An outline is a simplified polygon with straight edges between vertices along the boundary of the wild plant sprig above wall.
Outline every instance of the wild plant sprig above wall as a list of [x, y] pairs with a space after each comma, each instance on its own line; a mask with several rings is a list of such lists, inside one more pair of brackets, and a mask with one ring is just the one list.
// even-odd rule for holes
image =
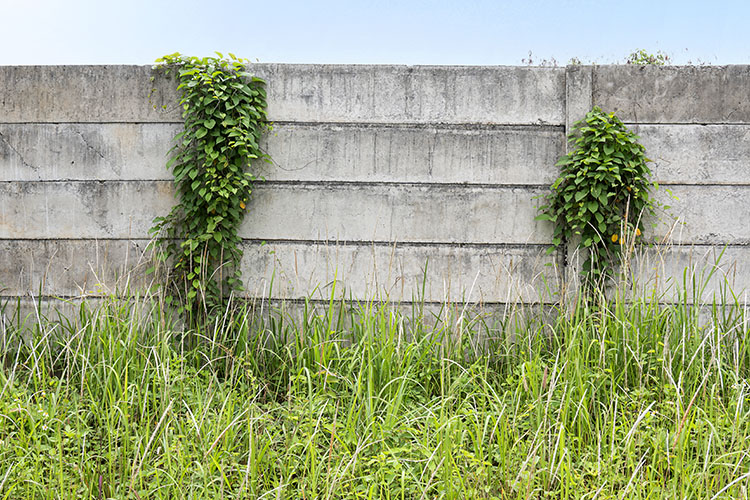
[[242, 290], [240, 263], [243, 254], [238, 233], [256, 177], [247, 168], [253, 160], [271, 160], [259, 147], [260, 136], [271, 127], [267, 120], [265, 82], [247, 72], [247, 61], [230, 54], [228, 59], [218, 52], [216, 57], [196, 58], [175, 53], [158, 59], [156, 68], [177, 79], [185, 130], [176, 135], [171, 158], [167, 164], [175, 179], [177, 203], [166, 217], [156, 217], [151, 233], [155, 238], [158, 259], [166, 263], [169, 271], [167, 281], [167, 301], [178, 299], [181, 312], [187, 312], [193, 324], [199, 324], [223, 306], [231, 294]]
[[568, 140], [574, 147], [570, 153], [561, 157], [557, 164], [561, 169], [560, 175], [544, 198], [546, 204], [539, 207], [541, 214], [536, 218], [554, 223], [553, 250], [571, 241], [580, 241], [579, 246], [589, 251], [584, 263], [583, 273], [590, 283], [601, 283], [601, 278], [611, 275], [623, 250], [641, 241], [644, 218], [654, 215], [656, 205], [650, 194], [659, 187], [649, 179], [651, 174], [644, 148], [638, 141], [639, 137], [631, 131], [612, 113], [606, 113], [596, 106], [582, 120], [576, 123]]

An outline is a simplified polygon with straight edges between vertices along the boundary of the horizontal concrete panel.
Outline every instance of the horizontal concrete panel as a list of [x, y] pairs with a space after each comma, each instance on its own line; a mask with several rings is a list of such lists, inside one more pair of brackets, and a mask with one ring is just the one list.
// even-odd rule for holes
[[641, 137], [641, 143], [645, 146], [647, 155], [652, 161], [651, 167], [654, 179], [662, 183], [702, 184], [706, 183], [729, 184], [750, 184], [750, 124], [747, 125], [643, 125], [630, 127]]
[[0, 238], [6, 239], [45, 238], [146, 238], [153, 218], [166, 215], [174, 204], [172, 183], [135, 181], [125, 182], [106, 182], [89, 181], [85, 182], [34, 182], [0, 183]]
[[[332, 242], [310, 243], [278, 242], [266, 244], [245, 241], [242, 268], [246, 291], [241, 295], [263, 301], [314, 299], [325, 300], [331, 297], [398, 302], [426, 301], [432, 303], [460, 302], [489, 303], [549, 303], [555, 301], [559, 275], [556, 258], [539, 247], [449, 247], [437, 245], [343, 245]], [[0, 297], [53, 296], [73, 297], [142, 292], [155, 282], [145, 271], [151, 265], [146, 240], [125, 241], [121, 240], [0, 240]], [[750, 247], [690, 247], [666, 245], [637, 250], [628, 260], [628, 297], [655, 298], [664, 303], [679, 302], [710, 304], [714, 302], [747, 302], [750, 285]], [[575, 253], [570, 260], [575, 265]]]
[[[242, 237], [267, 240], [325, 240], [354, 241], [545, 244], [551, 242], [551, 225], [534, 219], [538, 202], [535, 198], [546, 191], [542, 188], [514, 187], [497, 188], [448, 185], [319, 184], [267, 184], [258, 185], [248, 206], [248, 215], [240, 231]], [[174, 203], [172, 183], [164, 181], [92, 182], [29, 182], [0, 184], [0, 238], [146, 238], [153, 218], [168, 213]], [[672, 241], [682, 244], [750, 244], [750, 228], [736, 222], [750, 219], [750, 186], [670, 186], [674, 199], [661, 187], [655, 198], [672, 207], [659, 215], [656, 228], [651, 227], [652, 221], [646, 221], [646, 238]]]
[[278, 125], [274, 133], [267, 138], [267, 148], [273, 159], [273, 165], [262, 165], [266, 179], [314, 181], [367, 181], [502, 184], [549, 184], [558, 176], [555, 164], [564, 150], [564, 132], [562, 128], [536, 127], [511, 127], [470, 129], [449, 127], [302, 125]]
[[747, 90], [750, 85], [750, 66], [744, 65], [705, 67], [683, 66], [657, 66], [620, 65], [616, 66], [594, 66], [593, 71], [593, 102], [607, 111], [613, 111], [625, 122], [665, 123], [750, 123], [750, 101], [747, 97]]
[[[148, 66], [103, 65], [99, 66], [5, 66], [0, 68], [0, 122], [7, 123], [30, 122], [50, 123], [65, 122], [151, 122], [171, 121], [182, 122], [175, 82], [159, 76]], [[151, 82], [151, 76], [157, 77]]]
[[[750, 244], [750, 226], [742, 222], [750, 219], [750, 186], [663, 186], [656, 194], [655, 199], [671, 207], [665, 212], [661, 209], [656, 228], [649, 227], [652, 221], [645, 221], [646, 225], [645, 238], [660, 241], [669, 241], [683, 245], [704, 244], [727, 245]], [[671, 190], [674, 198], [667, 193], [667, 189]]]
[[[241, 267], [246, 288], [245, 296], [269, 299], [327, 299], [332, 295], [360, 300], [373, 299], [396, 301], [424, 300], [428, 302], [513, 302], [521, 300], [527, 302], [549, 301], [557, 287], [556, 258], [546, 255], [544, 247], [454, 247], [432, 246], [338, 245], [332, 242], [318, 243], [271, 243], [263, 245], [249, 240], [243, 244], [245, 252]], [[144, 274], [151, 265], [150, 252], [145, 252], [147, 241], [108, 240], [0, 240], [0, 295], [22, 296], [29, 294], [72, 296], [143, 291], [145, 286], [153, 285], [153, 276]]]
[[268, 82], [269, 117], [275, 121], [351, 122], [399, 123], [404, 122], [538, 124], [542, 123], [560, 125], [564, 124], [565, 69], [559, 68], [452, 66], [328, 65], [258, 64], [251, 69]]
[[[558, 174], [555, 164], [564, 148], [563, 130], [549, 127], [454, 128], [456, 127], [280, 124], [265, 138], [263, 146], [273, 158], [274, 164], [259, 162], [251, 167], [268, 180], [468, 183], [491, 184], [550, 184]], [[174, 135], [182, 129], [180, 124], [0, 124], [0, 181], [53, 180], [172, 180], [172, 175], [165, 166]]]
[[548, 223], [535, 221], [537, 200], [532, 198], [543, 193], [543, 189], [529, 188], [493, 188], [454, 186], [364, 185], [335, 185], [296, 185], [266, 186], [256, 189], [248, 217], [240, 232], [243, 237], [258, 239], [304, 239], [315, 240], [480, 243], [547, 243], [551, 241], [552, 228]]
[[[266, 300], [262, 299], [244, 299], [241, 305], [247, 307], [250, 314], [249, 321], [268, 332], [269, 319], [273, 318], [276, 324], [300, 324], [314, 316], [325, 318], [331, 313], [338, 319], [340, 312], [343, 319], [343, 329], [338, 334], [347, 339], [353, 325], [360, 325], [365, 317], [371, 319], [382, 310], [386, 311], [386, 320], [392, 313], [403, 320], [403, 325], [407, 330], [417, 324], [428, 331], [434, 328], [440, 332], [450, 333], [460, 330], [465, 335], [469, 335], [473, 346], [483, 346], [488, 341], [502, 341], [516, 343], [515, 336], [518, 332], [528, 331], [528, 324], [535, 330], [542, 324], [553, 324], [556, 312], [550, 304], [497, 303], [422, 303], [396, 302], [372, 304], [365, 304], [354, 301], [337, 301], [332, 304], [326, 301]], [[89, 311], [119, 311], [125, 308], [136, 318], [141, 318], [147, 326], [152, 320], [151, 312], [161, 305], [152, 297], [92, 296], [69, 298], [44, 297], [40, 299], [27, 297], [9, 297], [0, 295], [0, 305], [5, 306], [0, 316], [4, 318], [9, 336], [3, 337], [0, 329], [0, 348], [5, 340], [10, 344], [16, 339], [12, 336], [18, 326], [21, 330], [35, 328], [41, 317], [43, 326], [49, 328], [47, 321], [55, 321], [64, 317], [67, 326], [81, 320], [80, 311], [82, 307]], [[180, 331], [186, 328], [178, 320], [167, 329]]]
[[29, 294], [66, 297], [93, 294], [98, 295], [141, 290], [154, 278], [144, 272], [151, 266], [150, 251], [146, 252], [148, 240], [0, 240], [0, 295], [12, 295], [21, 296]]
[[511, 248], [501, 247], [387, 246], [281, 243], [274, 243], [261, 246], [247, 246], [243, 262], [243, 276], [251, 296], [279, 299], [349, 297], [361, 300], [369, 299], [399, 301], [424, 300], [430, 302], [531, 302], [550, 301], [557, 288], [556, 258], [547, 255], [544, 248], [536, 246]]
[[[269, 118], [274, 121], [498, 123], [529, 124], [564, 124], [565, 69], [560, 68], [425, 66], [308, 65], [258, 64], [250, 66], [250, 71], [266, 79], [268, 84]], [[4, 96], [0, 110], [4, 122], [124, 122], [181, 121], [174, 82], [158, 76], [152, 83], [153, 71], [150, 66], [10, 66], [0, 68], [0, 94]]]
[[[261, 239], [481, 243], [548, 243], [551, 239], [551, 228], [548, 223], [535, 221], [537, 200], [532, 199], [544, 192], [541, 188], [487, 188], [483, 187], [403, 185], [275, 184], [258, 185], [248, 206], [248, 214], [240, 232], [243, 237]], [[146, 238], [154, 217], [166, 215], [174, 204], [172, 183], [163, 181], [155, 182], [131, 181], [127, 182], [33, 182], [0, 184], [0, 238]]]
[[170, 180], [174, 177], [166, 168], [167, 154], [172, 145], [172, 139], [182, 128], [181, 124], [142, 123], [138, 124], [111, 123], [105, 124], [43, 124], [0, 124], [0, 181], [67, 180], [134, 180], [157, 179]]
[[750, 289], [750, 247], [742, 246], [718, 247], [682, 247], [669, 245], [650, 248], [637, 251], [629, 263], [632, 288], [635, 294], [642, 297], [658, 297], [659, 302], [680, 302], [710, 304], [734, 301], [733, 294], [745, 305], [748, 299], [747, 293]]

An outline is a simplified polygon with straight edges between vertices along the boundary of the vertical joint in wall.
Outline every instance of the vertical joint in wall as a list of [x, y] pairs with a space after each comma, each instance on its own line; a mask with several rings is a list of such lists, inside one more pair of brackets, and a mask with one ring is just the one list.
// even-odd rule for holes
[[[570, 143], [566, 140], [573, 129], [573, 124], [584, 118], [594, 105], [594, 66], [567, 65], [565, 75], [565, 152], [570, 153]], [[562, 258], [562, 273], [565, 284], [574, 284], [580, 272], [580, 259], [573, 259], [576, 248], [575, 242], [566, 241], [563, 245]]]

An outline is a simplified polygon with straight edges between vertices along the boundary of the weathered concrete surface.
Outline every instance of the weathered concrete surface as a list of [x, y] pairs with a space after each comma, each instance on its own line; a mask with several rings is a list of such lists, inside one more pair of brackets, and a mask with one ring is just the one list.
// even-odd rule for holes
[[653, 178], [660, 183], [679, 184], [750, 184], [750, 124], [745, 125], [642, 125], [631, 127], [641, 138], [640, 142], [645, 146], [647, 155], [653, 162], [651, 166]]
[[471, 243], [526, 243], [543, 244], [551, 242], [551, 227], [546, 223], [535, 221], [536, 211], [534, 197], [542, 193], [542, 189], [472, 187], [457, 189], [452, 186], [375, 185], [371, 186], [343, 185], [283, 185], [272, 188], [268, 185], [256, 189], [249, 214], [240, 232], [243, 237], [263, 239], [309, 239], [313, 240]]
[[[534, 220], [538, 201], [533, 198], [544, 193], [544, 188], [512, 187], [456, 187], [452, 185], [366, 184], [265, 184], [256, 187], [240, 235], [246, 238], [276, 240], [317, 240], [448, 243], [548, 244], [551, 240], [551, 224]], [[168, 213], [173, 203], [173, 186], [169, 181], [149, 182], [144, 181], [108, 182], [46, 182], [0, 183], [0, 238], [147, 238], [153, 218]], [[750, 244], [750, 227], [736, 222], [750, 219], [750, 185], [729, 186], [669, 185], [675, 200], [662, 188], [656, 194], [656, 199], [671, 208], [661, 215], [656, 228], [647, 227], [645, 238], [682, 244]]]
[[510, 303], [518, 301], [528, 303], [553, 300], [552, 293], [557, 290], [557, 279], [554, 256], [547, 256], [544, 247], [466, 247], [383, 245], [338, 245], [332, 242], [315, 244], [278, 242], [260, 246], [246, 246], [243, 270], [249, 294], [256, 297], [287, 298], [299, 299], [308, 296], [314, 291], [313, 297], [322, 298], [331, 297], [332, 283], [336, 280], [336, 296], [383, 300], [408, 301], [416, 299], [432, 302], [497, 302]]
[[[273, 185], [267, 183], [255, 189], [240, 234], [244, 238], [265, 239], [474, 243], [548, 243], [551, 239], [551, 228], [546, 222], [533, 221], [536, 213], [534, 196], [542, 194], [542, 188], [503, 188], [406, 185], [290, 184]], [[154, 217], [166, 215], [174, 204], [172, 183], [139, 181], [107, 182], [86, 181], [82, 182], [48, 182], [0, 183], [0, 238], [147, 238]]]
[[178, 99], [174, 82], [160, 76], [148, 66], [130, 66], [104, 65], [100, 66], [0, 66], [0, 123], [117, 122], [181, 122], [181, 108], [177, 105]]
[[566, 135], [569, 135], [573, 130], [574, 124], [583, 119], [593, 106], [593, 67], [589, 66], [568, 66], [566, 69]]
[[[565, 70], [556, 68], [404, 66], [301, 65], [255, 64], [249, 70], [268, 81], [269, 118], [274, 121], [386, 123], [451, 123], [564, 124]], [[158, 75], [148, 66], [15, 66], [0, 70], [0, 114], [4, 123], [113, 122], [162, 122], [181, 121], [173, 82]]]
[[147, 238], [153, 217], [166, 215], [174, 204], [172, 182], [149, 182], [143, 181], [111, 182], [86, 181], [82, 182], [38, 182], [0, 183], [0, 239], [10, 239], [85, 238], [89, 239], [138, 238]]
[[[269, 180], [306, 181], [397, 182], [549, 185], [557, 175], [555, 165], [563, 146], [562, 129], [553, 127], [490, 127], [334, 125], [328, 124], [279, 124], [261, 145], [273, 157], [273, 164], [257, 162], [252, 169]], [[173, 176], [165, 166], [174, 135], [182, 130], [180, 124], [141, 123], [137, 124], [0, 124], [0, 181], [63, 180], [172, 180]]]
[[[534, 328], [541, 324], [551, 324], [555, 315], [555, 308], [549, 304], [499, 303], [403, 303], [394, 302], [387, 304], [389, 314], [396, 313], [406, 326], [418, 322], [428, 328], [455, 332], [460, 330], [464, 335], [472, 334], [468, 340], [475, 346], [484, 346], [486, 342], [513, 343], [516, 331], [526, 331], [531, 321]], [[123, 297], [114, 298], [108, 297], [88, 296], [62, 299], [46, 297], [40, 299], [28, 297], [10, 298], [4, 303], [6, 324], [0, 323], [0, 343], [13, 340], [7, 336], [18, 323], [30, 329], [41, 318], [55, 319], [62, 317], [70, 321], [79, 321], [79, 312], [82, 305], [91, 311], [103, 307], [129, 308], [144, 317], [154, 306], [153, 297], [133, 297], [127, 303]], [[256, 299], [243, 302], [251, 312], [247, 319], [267, 326], [270, 317], [298, 324], [310, 316], [327, 317], [331, 306], [328, 300], [311, 300], [305, 301]], [[364, 313], [371, 317], [373, 308], [382, 307], [386, 304], [368, 304], [354, 300], [346, 302], [344, 312], [344, 329], [359, 323]], [[336, 318], [341, 308], [341, 302], [334, 302], [333, 311]]]
[[272, 180], [450, 183], [489, 184], [532, 184], [549, 185], [557, 175], [555, 164], [562, 151], [564, 139], [562, 129], [549, 127], [523, 127], [459, 128], [435, 126], [354, 126], [290, 124], [277, 126], [274, 134], [267, 138], [267, 148], [273, 159], [273, 165], [262, 165], [265, 178]]
[[174, 135], [182, 130], [182, 124], [142, 123], [133, 124], [125, 123], [95, 124], [91, 123], [59, 124], [35, 123], [31, 124], [0, 124], [0, 181], [113, 180], [172, 180], [173, 176], [165, 166]]
[[643, 123], [750, 123], [750, 100], [747, 95], [750, 84], [750, 65], [703, 67], [681, 66], [653, 66], [619, 65], [615, 66], [594, 66], [593, 71], [593, 102], [607, 111], [614, 111], [624, 122]]
[[[242, 267], [247, 297], [282, 299], [302, 299], [315, 292], [313, 298], [330, 298], [332, 281], [337, 280], [336, 297], [378, 298], [396, 301], [409, 301], [418, 296], [427, 302], [462, 301], [505, 302], [522, 302], [552, 301], [551, 295], [557, 288], [556, 257], [546, 255], [545, 248], [537, 246], [501, 247], [447, 247], [439, 245], [390, 245], [338, 244], [334, 242], [272, 242], [264, 245], [257, 241], [244, 241]], [[22, 296], [30, 292], [69, 297], [85, 295], [96, 295], [142, 289], [152, 281], [153, 276], [144, 274], [152, 262], [147, 240], [0, 240], [0, 296]], [[539, 297], [544, 288], [549, 292]]]
[[[335, 297], [411, 302], [416, 299], [427, 302], [526, 303], [548, 303], [556, 301], [560, 275], [556, 256], [547, 256], [544, 247], [524, 246], [475, 246], [338, 244], [334, 242], [270, 242], [245, 241], [242, 267], [246, 290], [243, 297], [275, 300], [330, 299], [335, 279]], [[151, 284], [153, 277], [143, 272], [152, 265], [146, 240], [0, 240], [0, 297], [24, 297], [29, 293], [64, 297], [97, 296], [130, 290], [142, 290]], [[630, 278], [629, 297], [657, 297], [664, 302], [710, 303], [735, 294], [740, 301], [747, 302], [750, 282], [750, 247], [675, 246], [665, 245], [635, 251], [627, 260]]]
[[732, 246], [721, 248], [717, 246], [674, 246], [666, 245], [636, 251], [629, 261], [632, 294], [638, 297], [656, 297], [661, 302], [685, 302], [691, 304], [710, 304], [731, 301], [733, 292], [744, 305], [748, 303], [750, 288], [750, 246]]
[[727, 244], [740, 245], [750, 245], [750, 226], [739, 222], [750, 220], [750, 186], [702, 186], [676, 185], [668, 187], [676, 198], [672, 198], [663, 186], [656, 194], [655, 199], [671, 207], [667, 212], [659, 215], [659, 220], [655, 229], [647, 227], [644, 233], [644, 238], [686, 245], [707, 244], [722, 246]]
[[148, 240], [0, 240], [0, 296], [23, 296], [31, 292], [48, 296], [64, 296], [97, 295], [141, 289], [153, 279], [144, 273], [151, 265], [150, 252], [146, 251]]
[[439, 66], [303, 65], [258, 64], [251, 69], [268, 82], [269, 117], [275, 121], [385, 123], [458, 123], [533, 124], [564, 125], [565, 70], [558, 68]]
[[[551, 237], [551, 226], [535, 221], [537, 197], [556, 176], [555, 160], [565, 151], [564, 133], [596, 103], [632, 124], [651, 156], [656, 180], [669, 185], [679, 200], [670, 199], [663, 188], [657, 195], [683, 223], [675, 225], [667, 214], [645, 238], [706, 247], [675, 247], [667, 252], [659, 277], [678, 276], [690, 260], [687, 253], [726, 246], [736, 288], [743, 289], [750, 283], [750, 271], [745, 269], [750, 231], [742, 222], [750, 217], [750, 101], [746, 97], [750, 74], [749, 66], [696, 68], [610, 67], [520, 68], [274, 65], [254, 65], [252, 70], [268, 79], [269, 117], [277, 122], [275, 134], [263, 140], [276, 164], [254, 167], [270, 181], [257, 187], [241, 235], [251, 239], [243, 265], [249, 286], [266, 291], [272, 268], [277, 271], [271, 297], [302, 297], [329, 282], [334, 269], [348, 291], [358, 294], [398, 294], [408, 300], [407, 286], [419, 279], [423, 263], [430, 261], [426, 278], [430, 300], [534, 301], [530, 287], [554, 267], [535, 274], [537, 263], [553, 263], [553, 258], [539, 255]], [[165, 155], [181, 122], [173, 84], [158, 76], [152, 84], [150, 67], [0, 67], [0, 241], [0, 279], [9, 294], [22, 295], [42, 283], [46, 294], [96, 293], [91, 283], [107, 284], [130, 269], [130, 258], [145, 244], [153, 217], [166, 214], [173, 204], [173, 189]], [[646, 277], [654, 267], [646, 256], [636, 262]]]

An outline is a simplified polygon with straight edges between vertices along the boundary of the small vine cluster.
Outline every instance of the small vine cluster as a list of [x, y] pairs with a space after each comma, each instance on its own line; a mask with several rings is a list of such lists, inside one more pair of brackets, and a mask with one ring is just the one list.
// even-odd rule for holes
[[171, 157], [167, 164], [174, 176], [178, 202], [167, 216], [155, 218], [151, 233], [155, 238], [158, 259], [168, 264], [167, 299], [170, 303], [177, 297], [181, 312], [187, 312], [193, 325], [210, 317], [224, 306], [231, 294], [242, 290], [240, 261], [243, 254], [238, 229], [243, 220], [255, 177], [247, 168], [252, 159], [271, 160], [258, 146], [262, 133], [271, 127], [267, 120], [265, 82], [246, 71], [247, 61], [230, 54], [226, 60], [220, 52], [217, 57], [196, 58], [175, 53], [158, 59], [156, 69], [177, 77], [184, 122], [184, 130], [176, 135]]
[[575, 124], [568, 141], [575, 147], [570, 153], [561, 157], [557, 164], [561, 169], [561, 174], [551, 187], [551, 192], [544, 197], [546, 204], [539, 207], [541, 213], [536, 219], [550, 221], [555, 224], [552, 251], [579, 236], [581, 246], [589, 251], [582, 272], [590, 283], [601, 283], [601, 278], [612, 275], [623, 249], [640, 241], [643, 227], [643, 215], [654, 215], [656, 206], [650, 194], [659, 186], [649, 180], [651, 172], [647, 164], [650, 160], [645, 155], [645, 149], [638, 141], [639, 137], [631, 131], [612, 113], [606, 113], [595, 106], [583, 119]]

